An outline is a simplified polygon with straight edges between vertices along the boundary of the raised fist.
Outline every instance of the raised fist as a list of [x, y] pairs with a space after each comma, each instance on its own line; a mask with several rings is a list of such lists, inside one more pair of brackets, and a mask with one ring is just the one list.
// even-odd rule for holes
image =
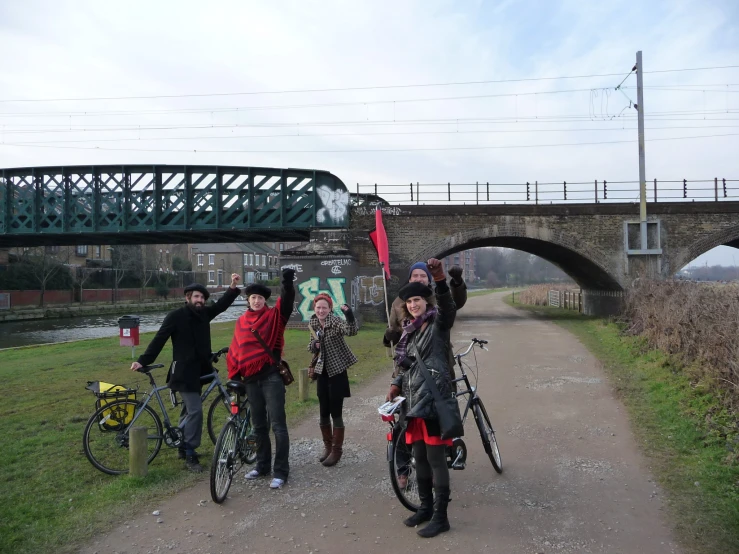
[[431, 274], [434, 281], [441, 281], [445, 280], [445, 274], [444, 276], [443, 266], [441, 261], [435, 258], [432, 258], [427, 261], [427, 266]]
[[450, 278], [456, 283], [461, 283], [463, 279], [462, 280], [463, 271], [461, 267], [457, 265], [453, 265], [448, 271]]
[[293, 282], [295, 278], [295, 270], [290, 268], [285, 268], [282, 273], [283, 281], [288, 282]]

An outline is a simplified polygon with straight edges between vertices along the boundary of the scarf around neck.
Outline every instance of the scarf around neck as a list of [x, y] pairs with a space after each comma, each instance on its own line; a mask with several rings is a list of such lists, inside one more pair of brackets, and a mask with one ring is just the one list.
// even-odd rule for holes
[[[284, 337], [285, 323], [280, 315], [281, 299], [279, 297], [274, 307], [270, 308], [266, 306], [261, 311], [254, 311], [250, 309], [240, 316], [235, 325], [234, 334], [227, 356], [228, 376], [230, 380], [237, 376], [248, 377], [260, 371], [264, 364], [273, 362], [271, 355], [275, 350], [281, 355], [284, 344]], [[252, 329], [256, 330], [270, 349], [270, 353], [266, 352], [253, 333]]]
[[394, 360], [399, 361], [406, 357], [407, 351], [407, 344], [409, 336], [416, 331], [421, 328], [424, 323], [430, 318], [437, 315], [438, 311], [436, 307], [432, 307], [420, 316], [412, 320], [405, 320], [402, 325], [403, 331], [402, 335], [395, 349], [396, 354], [395, 355]]

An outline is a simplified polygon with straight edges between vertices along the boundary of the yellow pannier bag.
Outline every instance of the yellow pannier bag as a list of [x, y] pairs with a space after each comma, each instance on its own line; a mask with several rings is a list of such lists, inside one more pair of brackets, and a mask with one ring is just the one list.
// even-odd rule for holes
[[[122, 385], [117, 385], [110, 383], [95, 381], [87, 384], [86, 389], [91, 390], [96, 397], [96, 410], [117, 400], [122, 400], [126, 399], [136, 401], [136, 390]], [[108, 430], [118, 430], [127, 425], [131, 422], [135, 413], [135, 404], [127, 404], [113, 409], [105, 410], [100, 415], [100, 425]]]

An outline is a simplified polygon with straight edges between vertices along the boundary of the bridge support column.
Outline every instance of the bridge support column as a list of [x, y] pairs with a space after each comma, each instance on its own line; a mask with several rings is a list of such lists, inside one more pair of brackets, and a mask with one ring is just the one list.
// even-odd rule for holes
[[621, 291], [594, 290], [582, 289], [583, 314], [602, 317], [618, 315], [621, 311], [625, 294]]

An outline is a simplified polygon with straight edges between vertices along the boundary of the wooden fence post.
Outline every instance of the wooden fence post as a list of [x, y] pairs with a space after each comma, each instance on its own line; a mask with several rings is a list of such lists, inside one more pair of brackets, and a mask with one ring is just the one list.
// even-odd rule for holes
[[147, 441], [148, 431], [146, 427], [139, 426], [129, 430], [129, 474], [133, 477], [146, 477], [148, 468], [147, 459]]
[[299, 387], [299, 401], [304, 402], [308, 397], [308, 387], [309, 381], [308, 372], [308, 368], [301, 368], [299, 371], [298, 385]]

